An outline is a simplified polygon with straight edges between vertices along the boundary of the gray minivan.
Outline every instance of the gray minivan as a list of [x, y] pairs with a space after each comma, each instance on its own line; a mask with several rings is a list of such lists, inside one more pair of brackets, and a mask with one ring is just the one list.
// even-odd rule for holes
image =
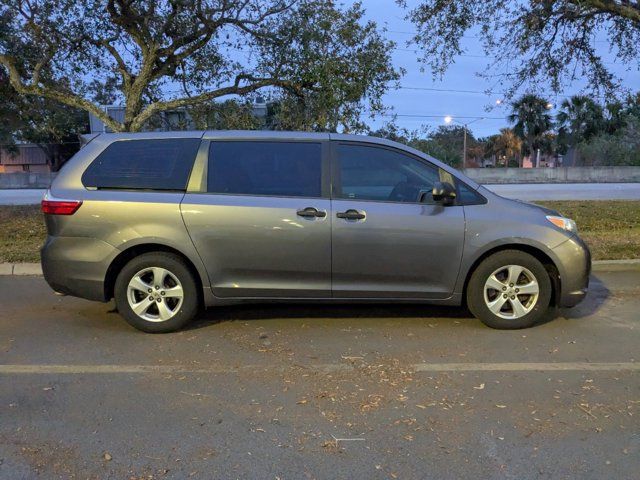
[[328, 133], [203, 131], [97, 135], [64, 166], [41, 202], [49, 234], [41, 253], [44, 277], [56, 292], [104, 302], [114, 298], [119, 312], [132, 326], [147, 332], [167, 332], [179, 329], [195, 317], [201, 307], [251, 301], [413, 302], [450, 305], [465, 304], [478, 319], [493, 328], [521, 328], [531, 326], [546, 316], [550, 306], [571, 307], [586, 295], [590, 268], [590, 253], [576, 232], [576, 223], [551, 210], [497, 196], [452, 168], [412, 148], [379, 138]]

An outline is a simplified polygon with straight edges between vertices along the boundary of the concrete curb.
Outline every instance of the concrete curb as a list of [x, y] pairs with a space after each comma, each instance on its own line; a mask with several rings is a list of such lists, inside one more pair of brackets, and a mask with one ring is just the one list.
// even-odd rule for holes
[[0, 263], [0, 275], [32, 275], [41, 276], [42, 272], [41, 263], [17, 263], [13, 264], [9, 263]]
[[619, 271], [640, 269], [640, 259], [628, 259], [624, 260], [601, 260], [592, 262], [592, 271]]
[[[626, 260], [600, 260], [591, 262], [593, 271], [616, 271], [640, 269], [640, 259], [630, 259]], [[0, 275], [30, 275], [41, 276], [42, 272], [41, 263], [0, 263]]]

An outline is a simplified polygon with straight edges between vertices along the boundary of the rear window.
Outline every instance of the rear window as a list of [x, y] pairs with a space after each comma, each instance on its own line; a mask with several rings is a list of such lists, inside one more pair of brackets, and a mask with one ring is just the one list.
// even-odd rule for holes
[[231, 142], [211, 142], [209, 155], [208, 176], [208, 189], [210, 193], [252, 195], [294, 197], [321, 197], [321, 144], [309, 142], [271, 142], [259, 141], [243, 142], [239, 141]]
[[111, 144], [92, 162], [83, 175], [82, 180], [85, 187], [120, 189], [177, 190], [186, 190], [187, 183], [192, 166], [200, 144], [200, 139], [151, 139], [118, 141]]

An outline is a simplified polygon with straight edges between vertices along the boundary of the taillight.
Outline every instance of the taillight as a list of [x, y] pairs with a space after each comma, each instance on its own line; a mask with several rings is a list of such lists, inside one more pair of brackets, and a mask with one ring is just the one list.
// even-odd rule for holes
[[57, 215], [71, 215], [75, 213], [79, 208], [82, 204], [82, 201], [64, 200], [55, 200], [43, 199], [41, 203], [41, 209], [44, 214]]

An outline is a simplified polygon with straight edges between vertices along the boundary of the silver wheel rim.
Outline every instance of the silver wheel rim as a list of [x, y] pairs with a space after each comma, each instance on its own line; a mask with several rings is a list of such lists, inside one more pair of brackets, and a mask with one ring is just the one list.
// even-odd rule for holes
[[487, 279], [484, 286], [484, 301], [489, 310], [495, 315], [504, 319], [518, 319], [528, 314], [536, 305], [539, 295], [539, 285], [536, 278], [531, 271], [519, 265], [506, 265], [494, 271]]
[[127, 297], [129, 305], [135, 314], [146, 321], [157, 322], [163, 322], [169, 320], [177, 314], [182, 306], [184, 294], [181, 283], [173, 273], [166, 269], [159, 267], [148, 267], [135, 274], [129, 282], [127, 290]]

